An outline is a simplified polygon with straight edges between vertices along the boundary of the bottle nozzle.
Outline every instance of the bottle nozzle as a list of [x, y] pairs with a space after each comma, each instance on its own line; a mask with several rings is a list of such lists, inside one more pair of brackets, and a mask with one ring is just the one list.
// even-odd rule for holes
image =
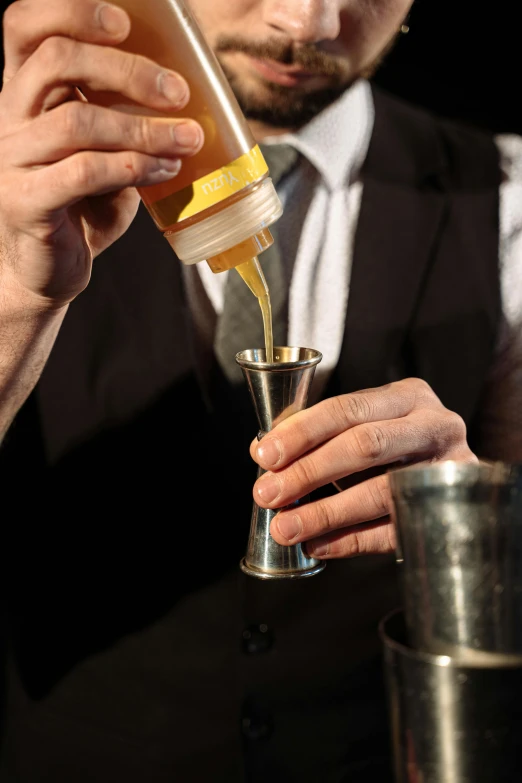
[[236, 267], [248, 261], [257, 256], [273, 244], [273, 237], [269, 229], [265, 228], [258, 232], [254, 235], [223, 252], [219, 254], [207, 259], [207, 263], [212, 271], [212, 272], [217, 273]]

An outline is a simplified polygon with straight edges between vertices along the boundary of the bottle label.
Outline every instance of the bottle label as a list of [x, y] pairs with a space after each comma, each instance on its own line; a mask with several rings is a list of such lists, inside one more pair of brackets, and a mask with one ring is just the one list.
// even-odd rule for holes
[[[166, 200], [170, 217], [176, 214], [176, 223], [189, 218], [210, 207], [215, 205], [260, 179], [269, 170], [258, 144], [248, 152], [226, 165], [195, 181], [190, 185], [177, 192], [172, 194]], [[161, 201], [151, 205], [154, 212], [160, 212]]]

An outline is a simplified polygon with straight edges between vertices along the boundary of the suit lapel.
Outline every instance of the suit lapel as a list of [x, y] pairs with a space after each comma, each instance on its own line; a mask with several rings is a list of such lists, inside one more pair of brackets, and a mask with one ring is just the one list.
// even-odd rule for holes
[[351, 390], [388, 383], [401, 377], [406, 370], [403, 351], [403, 342], [416, 305], [444, 217], [446, 199], [440, 194], [431, 194], [420, 197], [418, 193], [390, 183], [367, 181], [364, 186], [363, 198], [356, 236], [344, 342], [339, 371], [344, 375], [344, 387]]
[[408, 373], [408, 357], [403, 345], [408, 327], [415, 315], [415, 309], [447, 214], [448, 200], [444, 191], [444, 159], [434, 132], [428, 124], [423, 130], [420, 147], [416, 138], [411, 138], [411, 125], [406, 117], [408, 109], [375, 91], [375, 125], [369, 150], [362, 172], [363, 192], [355, 240], [344, 342], [337, 373], [329, 391], [349, 391], [389, 383]]

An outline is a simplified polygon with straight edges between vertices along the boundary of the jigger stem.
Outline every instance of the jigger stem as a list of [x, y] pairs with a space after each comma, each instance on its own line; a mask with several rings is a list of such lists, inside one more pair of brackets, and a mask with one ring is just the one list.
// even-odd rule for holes
[[[274, 363], [265, 362], [265, 351], [260, 349], [245, 350], [236, 355], [236, 360], [243, 372], [252, 398], [260, 428], [258, 439], [262, 437], [278, 423], [306, 407], [310, 387], [317, 364], [322, 360], [322, 353], [313, 349], [283, 346], [274, 348]], [[249, 537], [246, 554], [240, 564], [241, 570], [248, 575], [261, 579], [303, 578], [317, 574], [324, 569], [326, 563], [306, 554], [301, 544], [286, 546], [279, 545], [270, 534], [270, 523], [279, 510], [261, 508], [254, 502], [252, 512]], [[297, 506], [308, 501], [306, 496], [292, 505]], [[259, 468], [258, 477], [266, 471]]]

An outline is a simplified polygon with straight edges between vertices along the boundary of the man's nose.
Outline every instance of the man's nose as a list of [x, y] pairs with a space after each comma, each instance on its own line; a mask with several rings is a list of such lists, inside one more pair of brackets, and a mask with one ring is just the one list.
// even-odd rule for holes
[[264, 0], [263, 9], [264, 22], [273, 28], [284, 33], [296, 43], [315, 43], [320, 41], [337, 39], [340, 31], [340, 0]]

